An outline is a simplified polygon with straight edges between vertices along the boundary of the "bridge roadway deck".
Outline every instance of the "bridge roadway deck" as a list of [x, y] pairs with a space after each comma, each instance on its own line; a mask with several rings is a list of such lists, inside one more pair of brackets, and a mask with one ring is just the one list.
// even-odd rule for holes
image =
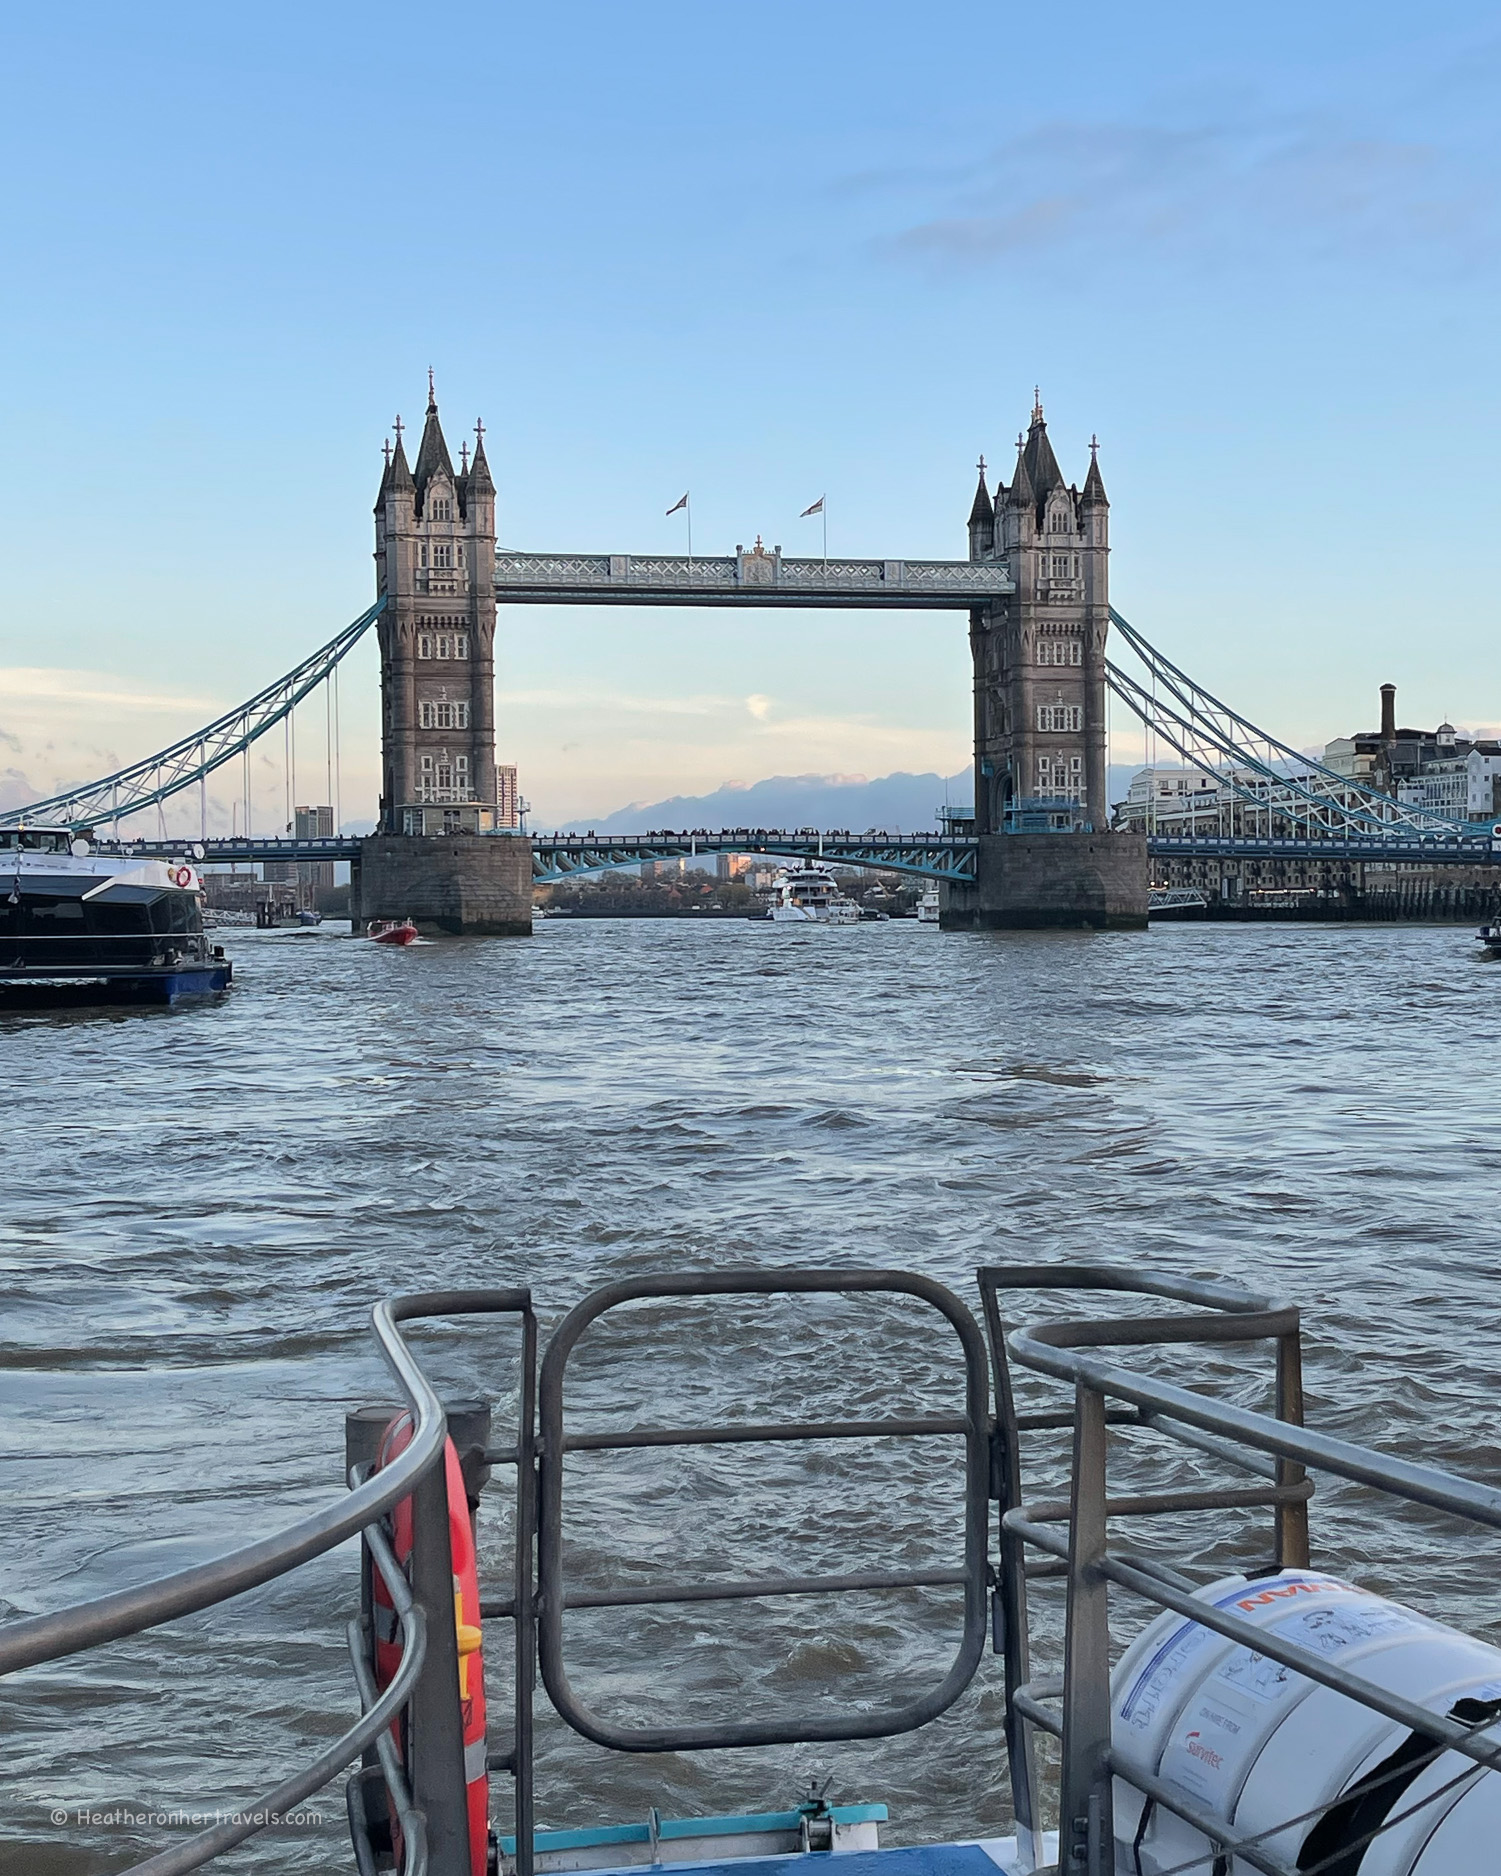
[[[669, 605], [763, 607], [914, 609], [967, 609], [1008, 596], [1016, 590], [1005, 562], [783, 558], [778, 550], [743, 552], [730, 556], [662, 556], [523, 553], [501, 549], [496, 552], [494, 591], [497, 603]], [[430, 572], [431, 590], [437, 592], [442, 575]]]
[[[658, 830], [639, 835], [557, 833], [531, 836], [534, 878], [541, 884], [622, 866], [731, 853], [758, 853], [790, 859], [822, 858], [828, 862], [957, 881], [974, 878], [978, 843], [971, 836], [868, 830], [862, 833], [736, 828], [711, 832]], [[1432, 839], [1187, 837], [1154, 835], [1148, 837], [1148, 854], [1160, 858], [1424, 865], [1501, 865], [1501, 842], [1484, 838]], [[203, 843], [206, 866], [359, 861], [361, 840], [336, 836], [302, 840], [269, 838], [212, 839]], [[175, 857], [190, 853], [195, 843], [185, 840], [128, 842], [131, 852]]]

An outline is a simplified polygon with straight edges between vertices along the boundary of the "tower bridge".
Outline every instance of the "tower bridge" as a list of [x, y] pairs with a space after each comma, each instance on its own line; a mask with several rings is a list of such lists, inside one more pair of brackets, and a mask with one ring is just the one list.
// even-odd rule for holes
[[[1138, 925], [1146, 922], [1148, 857], [1490, 864], [1493, 843], [1475, 829], [1313, 763], [1199, 686], [1110, 605], [1109, 507], [1094, 442], [1082, 485], [1065, 482], [1037, 399], [1009, 480], [990, 485], [982, 457], [962, 560], [788, 557], [759, 540], [726, 556], [524, 552], [496, 545], [496, 495], [480, 424], [453, 467], [430, 377], [425, 421], [415, 464], [408, 463], [400, 420], [386, 452], [375, 508], [377, 594], [372, 606], [295, 669], [201, 730], [113, 774], [0, 817], [0, 823], [111, 827], [196, 789], [205, 851], [214, 861], [350, 860], [357, 916], [409, 914], [440, 930], [528, 932], [533, 883], [606, 868], [727, 851], [813, 857], [941, 880], [945, 926]], [[513, 769], [497, 762], [494, 681], [497, 609], [514, 604], [940, 610], [966, 613], [973, 671], [974, 813], [961, 832], [827, 836], [759, 829], [675, 834], [528, 837], [519, 831]], [[363, 840], [207, 840], [207, 781], [279, 725], [291, 743], [295, 709], [321, 687], [334, 724], [339, 663], [373, 630], [381, 653], [381, 785], [377, 833]], [[1213, 772], [1274, 837], [1257, 841], [1241, 829], [1174, 839], [1108, 829], [1105, 706], [1113, 694], [1187, 764]], [[1126, 670], [1105, 655], [1112, 627], [1139, 668]], [[182, 841], [131, 843], [180, 851]]]

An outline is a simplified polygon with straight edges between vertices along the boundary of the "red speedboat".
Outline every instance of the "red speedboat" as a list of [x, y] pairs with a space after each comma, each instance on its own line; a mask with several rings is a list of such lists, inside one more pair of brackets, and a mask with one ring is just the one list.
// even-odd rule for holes
[[373, 942], [389, 945], [406, 946], [416, 941], [419, 936], [418, 928], [408, 919], [396, 920], [371, 920], [367, 934]]

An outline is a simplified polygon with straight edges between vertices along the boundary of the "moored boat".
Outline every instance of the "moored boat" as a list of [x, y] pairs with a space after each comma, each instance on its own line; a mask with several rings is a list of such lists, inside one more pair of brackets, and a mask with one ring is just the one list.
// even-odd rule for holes
[[190, 998], [218, 995], [229, 987], [233, 970], [222, 948], [211, 944], [204, 930], [202, 880], [192, 862], [132, 855], [128, 847], [104, 848], [64, 828], [0, 829], [0, 1009], [127, 1004], [171, 1005]]
[[1477, 936], [1483, 947], [1483, 958], [1488, 961], [1501, 958], [1501, 922], [1480, 927]]

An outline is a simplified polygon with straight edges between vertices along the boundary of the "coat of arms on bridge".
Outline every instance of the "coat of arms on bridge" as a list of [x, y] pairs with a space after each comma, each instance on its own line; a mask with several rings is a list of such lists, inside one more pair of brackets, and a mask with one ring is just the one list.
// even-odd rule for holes
[[743, 586], [770, 586], [778, 583], [781, 553], [779, 546], [767, 552], [758, 533], [753, 548], [748, 552], [737, 546], [739, 584]]

